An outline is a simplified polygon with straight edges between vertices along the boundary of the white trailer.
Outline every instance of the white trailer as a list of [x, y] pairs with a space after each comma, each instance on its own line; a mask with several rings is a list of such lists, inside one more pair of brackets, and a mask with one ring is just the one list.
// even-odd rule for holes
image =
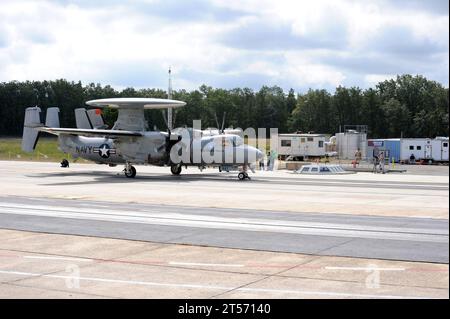
[[441, 162], [448, 162], [448, 153], [449, 141], [448, 137], [437, 137], [436, 139], [424, 138], [405, 138], [400, 141], [401, 146], [401, 150], [400, 154], [402, 161], [409, 161], [412, 155], [413, 155], [416, 160], [421, 160]]
[[293, 159], [302, 160], [308, 157], [321, 157], [325, 156], [325, 143], [327, 139], [326, 135], [322, 134], [278, 134], [278, 155], [280, 159], [284, 159], [288, 158]]
[[449, 152], [448, 154], [449, 148], [449, 138], [447, 137], [436, 137], [432, 142], [432, 155], [433, 161], [444, 162], [448, 162], [449, 160]]

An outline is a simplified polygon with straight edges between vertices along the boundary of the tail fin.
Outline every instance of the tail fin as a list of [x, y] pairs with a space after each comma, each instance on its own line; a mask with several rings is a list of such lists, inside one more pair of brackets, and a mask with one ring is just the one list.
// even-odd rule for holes
[[47, 109], [46, 120], [45, 124], [47, 127], [58, 128], [60, 127], [59, 116], [59, 108], [57, 107], [52, 107]]
[[38, 107], [30, 107], [26, 109], [24, 122], [24, 126], [22, 142], [22, 150], [26, 152], [32, 152], [35, 148], [39, 136], [39, 132], [36, 128], [44, 125], [40, 122], [40, 115], [41, 109]]
[[102, 117], [100, 109], [91, 109], [86, 111], [86, 109], [84, 108], [75, 109], [76, 124], [78, 129], [104, 129], [108, 127], [104, 124], [104, 122], [103, 117]]
[[103, 129], [107, 128], [107, 127], [104, 122], [104, 120], [102, 116], [102, 113], [100, 109], [91, 109], [87, 111], [88, 116], [92, 126], [96, 129]]
[[77, 108], [76, 110], [75, 108], [75, 113], [76, 125], [78, 129], [92, 129], [93, 127], [91, 122], [88, 116], [88, 114], [85, 108]]

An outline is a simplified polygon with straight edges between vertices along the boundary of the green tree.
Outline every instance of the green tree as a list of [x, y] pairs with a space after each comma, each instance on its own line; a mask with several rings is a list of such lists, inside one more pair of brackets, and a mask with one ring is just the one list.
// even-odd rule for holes
[[291, 131], [305, 131], [303, 132], [313, 131], [319, 133], [328, 133], [334, 125], [332, 107], [331, 95], [326, 90], [310, 90], [304, 95], [298, 95], [297, 104], [290, 117], [289, 124]]
[[384, 136], [387, 137], [399, 137], [404, 135], [409, 132], [409, 127], [411, 115], [407, 107], [399, 102], [398, 100], [392, 98], [388, 101], [384, 103], [382, 107], [387, 123]]

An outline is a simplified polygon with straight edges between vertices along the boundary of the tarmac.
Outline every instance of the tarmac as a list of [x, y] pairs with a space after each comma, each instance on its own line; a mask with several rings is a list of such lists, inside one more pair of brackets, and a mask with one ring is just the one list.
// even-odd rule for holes
[[236, 174], [190, 168], [179, 176], [171, 176], [168, 168], [137, 166], [137, 179], [128, 179], [121, 175], [121, 168], [86, 164], [73, 164], [67, 169], [60, 168], [56, 163], [11, 162], [0, 161], [0, 297], [13, 298], [276, 298], [448, 298], [448, 194], [448, 166], [433, 170], [433, 175], [360, 173], [342, 176], [304, 176], [283, 171], [254, 173], [251, 181], [238, 181]]

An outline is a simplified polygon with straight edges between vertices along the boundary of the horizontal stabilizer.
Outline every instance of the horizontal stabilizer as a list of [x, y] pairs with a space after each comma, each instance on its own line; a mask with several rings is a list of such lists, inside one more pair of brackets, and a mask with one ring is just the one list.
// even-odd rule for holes
[[141, 132], [134, 131], [114, 130], [92, 129], [84, 129], [62, 128], [58, 128], [40, 127], [39, 130], [45, 132], [56, 135], [66, 134], [73, 135], [89, 136], [100, 137], [98, 136], [107, 137], [133, 137], [144, 136]]

